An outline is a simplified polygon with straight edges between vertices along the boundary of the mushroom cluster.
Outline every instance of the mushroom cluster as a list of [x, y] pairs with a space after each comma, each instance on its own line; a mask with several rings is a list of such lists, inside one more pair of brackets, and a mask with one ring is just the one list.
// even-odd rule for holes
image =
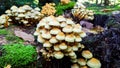
[[55, 14], [56, 10], [54, 6], [55, 6], [55, 3], [46, 3], [44, 7], [43, 5], [41, 12], [44, 16], [48, 16], [53, 15]]
[[81, 54], [83, 56], [81, 58], [75, 59], [74, 58], [74, 63], [73, 61], [74, 64], [70, 67], [73, 68], [101, 68], [101, 64], [99, 60], [93, 57], [93, 54], [88, 50], [83, 50]]
[[0, 16], [0, 28], [7, 27], [8, 27], [10, 23], [8, 22], [12, 20], [10, 19], [9, 18], [7, 15], [4, 14]]
[[[80, 43], [82, 40], [82, 38], [86, 36], [86, 34], [83, 30], [82, 32], [82, 28], [80, 24], [75, 24], [71, 19], [65, 18], [62, 16], [55, 17], [53, 16], [49, 16], [44, 18], [38, 23], [35, 33], [34, 31], [34, 35], [37, 36], [37, 41], [43, 44], [43, 48], [39, 50], [38, 50], [47, 61], [49, 61], [53, 58], [57, 59], [61, 59], [65, 56], [69, 57], [71, 61], [74, 64], [70, 67], [73, 68], [80, 68], [89, 67], [100, 68], [101, 65], [99, 60], [98, 60], [94, 58], [93, 57], [92, 53], [88, 50], [84, 50], [82, 49], [86, 47], [84, 45]], [[81, 55], [82, 57], [80, 58], [78, 57], [76, 52], [82, 52]], [[98, 63], [99, 64], [94, 64], [94, 63]], [[93, 64], [90, 64], [91, 63]]]
[[42, 17], [42, 14], [40, 12], [40, 8], [37, 7], [33, 9], [33, 8], [27, 5], [25, 5], [20, 7], [14, 6], [13, 6], [8, 10], [5, 11], [6, 15], [12, 20], [11, 23], [16, 24], [22, 24], [26, 26], [29, 26], [39, 22], [39, 21]]
[[61, 4], [68, 4], [70, 1], [71, 0], [60, 0]]
[[72, 59], [77, 58], [77, 56], [75, 52], [82, 49], [83, 47], [84, 49], [84, 45], [83, 45], [79, 43], [83, 40], [81, 39], [86, 36], [86, 34], [83, 30], [82, 32], [82, 28], [79, 24], [75, 24], [71, 19], [67, 19], [62, 16], [57, 17], [51, 16], [47, 17], [46, 17], [41, 20], [37, 26], [36, 31], [35, 30], [34, 35], [35, 35], [37, 36], [37, 40], [38, 42], [43, 43], [43, 49], [41, 50], [42, 54], [46, 59], [51, 59], [49, 58], [53, 57], [57, 59], [61, 59], [65, 56], [69, 56]]
[[72, 10], [72, 13], [74, 17], [80, 20], [84, 19], [89, 20], [93, 20], [94, 18], [94, 12], [91, 10], [86, 9], [86, 7], [80, 2], [76, 2], [76, 4]]

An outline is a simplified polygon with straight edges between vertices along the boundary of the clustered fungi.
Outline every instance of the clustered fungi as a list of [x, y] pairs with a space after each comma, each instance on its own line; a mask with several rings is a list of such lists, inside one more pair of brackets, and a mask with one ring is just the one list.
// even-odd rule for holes
[[46, 3], [44, 7], [43, 5], [41, 12], [44, 16], [48, 16], [53, 15], [55, 14], [56, 10], [54, 6], [55, 6], [55, 3]]
[[9, 18], [4, 18], [5, 21], [5, 19], [7, 20], [2, 23], [4, 23], [9, 22], [15, 24], [22, 24], [26, 26], [29, 26], [34, 25], [34, 24], [39, 22], [43, 15], [40, 13], [40, 8], [37, 7], [33, 9], [33, 8], [27, 5], [25, 5], [20, 7], [14, 6], [13, 6], [9, 9], [5, 11], [6, 15], [5, 13], [4, 15]]
[[8, 27], [10, 23], [8, 22], [12, 20], [10, 19], [9, 18], [7, 15], [4, 14], [0, 16], [0, 28], [7, 27]]
[[[37, 36], [37, 41], [43, 44], [43, 48], [40, 51], [43, 57], [48, 61], [50, 61], [52, 58], [61, 59], [65, 56], [69, 57], [71, 61], [74, 64], [70, 67], [73, 68], [80, 68], [85, 67], [100, 68], [101, 66], [101, 64], [99, 60], [95, 58], [94, 59], [92, 53], [88, 50], [84, 50], [82, 49], [86, 47], [84, 45], [80, 43], [82, 40], [82, 38], [86, 36], [86, 34], [82, 29], [81, 25], [77, 24], [74, 23], [71, 19], [65, 18], [62, 16], [56, 17], [52, 16], [48, 16], [48, 17], [43, 18], [39, 23], [37, 26], [36, 30], [33, 34]], [[77, 57], [76, 51], [77, 53], [78, 51], [82, 51], [81, 56], [82, 54], [82, 58]]]
[[83, 50], [81, 54], [82, 56], [82, 58], [80, 58], [76, 59], [74, 63], [71, 67], [72, 68], [101, 68], [101, 64], [99, 60], [93, 57], [93, 54], [88, 50]]
[[60, 0], [61, 4], [66, 4], [70, 3], [70, 0]]
[[93, 20], [94, 18], [94, 12], [91, 10], [86, 9], [86, 8], [82, 3], [78, 1], [77, 3], [76, 1], [76, 5], [75, 5], [73, 10], [72, 8], [72, 13], [74, 17], [80, 20], [84, 19], [89, 20]]

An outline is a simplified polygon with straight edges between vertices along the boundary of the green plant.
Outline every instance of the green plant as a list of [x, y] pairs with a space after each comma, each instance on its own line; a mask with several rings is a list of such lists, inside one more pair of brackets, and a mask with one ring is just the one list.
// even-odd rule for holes
[[9, 32], [5, 29], [0, 29], [0, 35], [7, 35], [8, 33]]
[[2, 52], [3, 52], [1, 57], [0, 55], [0, 68], [6, 66], [8, 64], [12, 65], [12, 67], [16, 68], [17, 66], [17, 68], [22, 66], [25, 65], [26, 65], [36, 60], [37, 53], [36, 52], [35, 48], [34, 47], [30, 45], [16, 44], [7, 44], [9, 45], [4, 45], [2, 48]]
[[57, 9], [56, 14], [56, 15], [60, 15], [64, 13], [64, 11], [68, 9], [72, 9], [74, 7], [75, 3], [76, 2], [72, 1], [71, 2], [65, 5], [62, 5], [60, 2], [56, 7], [56, 11]]

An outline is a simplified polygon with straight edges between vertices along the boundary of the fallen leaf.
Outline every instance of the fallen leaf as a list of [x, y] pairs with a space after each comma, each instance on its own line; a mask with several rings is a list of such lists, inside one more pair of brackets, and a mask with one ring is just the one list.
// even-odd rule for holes
[[23, 40], [33, 42], [35, 40], [33, 35], [29, 34], [26, 33], [21, 30], [20, 31], [16, 30], [14, 32], [15, 35], [23, 39]]
[[82, 20], [81, 22], [80, 20], [80, 25], [81, 25], [86, 28], [90, 29], [93, 28], [93, 24], [87, 21]]

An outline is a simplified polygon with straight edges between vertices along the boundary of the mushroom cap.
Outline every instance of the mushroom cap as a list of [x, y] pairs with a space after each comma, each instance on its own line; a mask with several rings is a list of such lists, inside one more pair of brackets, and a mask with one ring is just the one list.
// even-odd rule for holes
[[20, 20], [20, 18], [19, 17], [15, 17], [15, 20]]
[[72, 50], [72, 47], [71, 46], [67, 46], [67, 49], [64, 51], [69, 52], [73, 51]]
[[54, 20], [52, 22], [51, 20], [48, 24], [51, 26], [58, 26], [56, 27], [60, 26], [60, 23], [58, 21]]
[[72, 63], [76, 63], [77, 61], [77, 59], [72, 59], [70, 60]]
[[73, 32], [78, 33], [80, 33], [82, 28], [79, 24], [75, 24], [77, 25], [74, 25]]
[[67, 19], [66, 22], [66, 23], [71, 25], [75, 24], [71, 19]]
[[11, 13], [11, 10], [6, 10], [5, 13], [9, 13], [7, 14]]
[[82, 66], [86, 65], [86, 63], [85, 59], [81, 58], [80, 58], [77, 60], [79, 65]]
[[69, 56], [75, 56], [76, 55], [74, 51], [70, 51], [72, 52], [69, 52]]
[[55, 38], [57, 37], [53, 37], [49, 40], [51, 44], [52, 42], [54, 44], [58, 42], [59, 41]]
[[71, 59], [77, 59], [77, 55], [73, 55], [75, 56], [70, 56]]
[[60, 40], [64, 40], [65, 38], [65, 34], [63, 32], [59, 32], [56, 36], [57, 39]]
[[41, 10], [39, 9], [41, 8], [37, 7], [35, 8], [34, 9], [34, 10], [39, 11]]
[[46, 29], [50, 29], [51, 27], [47, 24], [44, 26]]
[[23, 14], [19, 14], [18, 17], [21, 17], [19, 18], [24, 17], [26, 16]]
[[54, 45], [54, 47], [53, 47], [55, 51], [60, 51], [59, 45]]
[[54, 28], [50, 30], [50, 34], [56, 35], [57, 34], [62, 31], [58, 28]]
[[88, 60], [87, 65], [92, 68], [101, 68], [101, 64], [99, 60], [95, 58], [90, 58], [92, 59]]
[[65, 43], [61, 43], [59, 46], [60, 49], [63, 50], [67, 49], [67, 45]]
[[78, 51], [78, 46], [74, 45], [73, 47], [72, 45], [72, 50], [74, 51]]
[[64, 55], [62, 52], [58, 51], [56, 52], [54, 52], [54, 57], [57, 59], [61, 59], [65, 56]]
[[57, 21], [62, 22], [67, 20], [62, 16], [59, 16], [55, 19], [57, 19]]
[[14, 5], [15, 6], [13, 6], [9, 9], [13, 10], [18, 8], [18, 7]]
[[61, 30], [66, 33], [71, 33], [73, 29], [71, 25], [68, 25], [66, 26]]
[[17, 10], [17, 12], [22, 13], [26, 12], [25, 11], [24, 9], [20, 8]]
[[8, 21], [12, 21], [12, 19], [8, 19]]
[[28, 24], [29, 22], [26, 20], [23, 21], [24, 24]]
[[35, 30], [34, 34], [36, 36], [40, 34], [40, 29], [36, 28], [36, 32]]
[[24, 5], [22, 8], [22, 9], [27, 10], [32, 10], [32, 8], [28, 5]]
[[83, 31], [81, 31], [80, 34], [81, 37], [86, 37], [87, 36], [85, 32]]
[[75, 38], [76, 37], [72, 34], [68, 34], [67, 36], [66, 34], [65, 41], [70, 42], [74, 42]]
[[78, 64], [74, 64], [70, 67], [73, 68], [80, 68]]
[[64, 27], [68, 24], [66, 22], [61, 22], [60, 27]]
[[44, 40], [40, 34], [39, 33], [37, 40], [38, 42], [43, 43], [45, 42], [45, 38]]
[[78, 36], [75, 36], [75, 41], [77, 42], [81, 42], [82, 41], [82, 37], [81, 39], [80, 35], [76, 35]]
[[43, 27], [47, 24], [44, 22], [39, 22], [37, 25], [37, 27], [41, 28], [39, 27]]
[[82, 55], [84, 58], [89, 59], [93, 57], [92, 53], [88, 50], [84, 50], [83, 52], [82, 50]]
[[45, 41], [43, 45], [43, 47], [51, 47], [52, 45], [49, 41]]
[[46, 39], [50, 39], [52, 37], [50, 33], [48, 32], [50, 31], [46, 31], [44, 32], [43, 30], [42, 37]]

